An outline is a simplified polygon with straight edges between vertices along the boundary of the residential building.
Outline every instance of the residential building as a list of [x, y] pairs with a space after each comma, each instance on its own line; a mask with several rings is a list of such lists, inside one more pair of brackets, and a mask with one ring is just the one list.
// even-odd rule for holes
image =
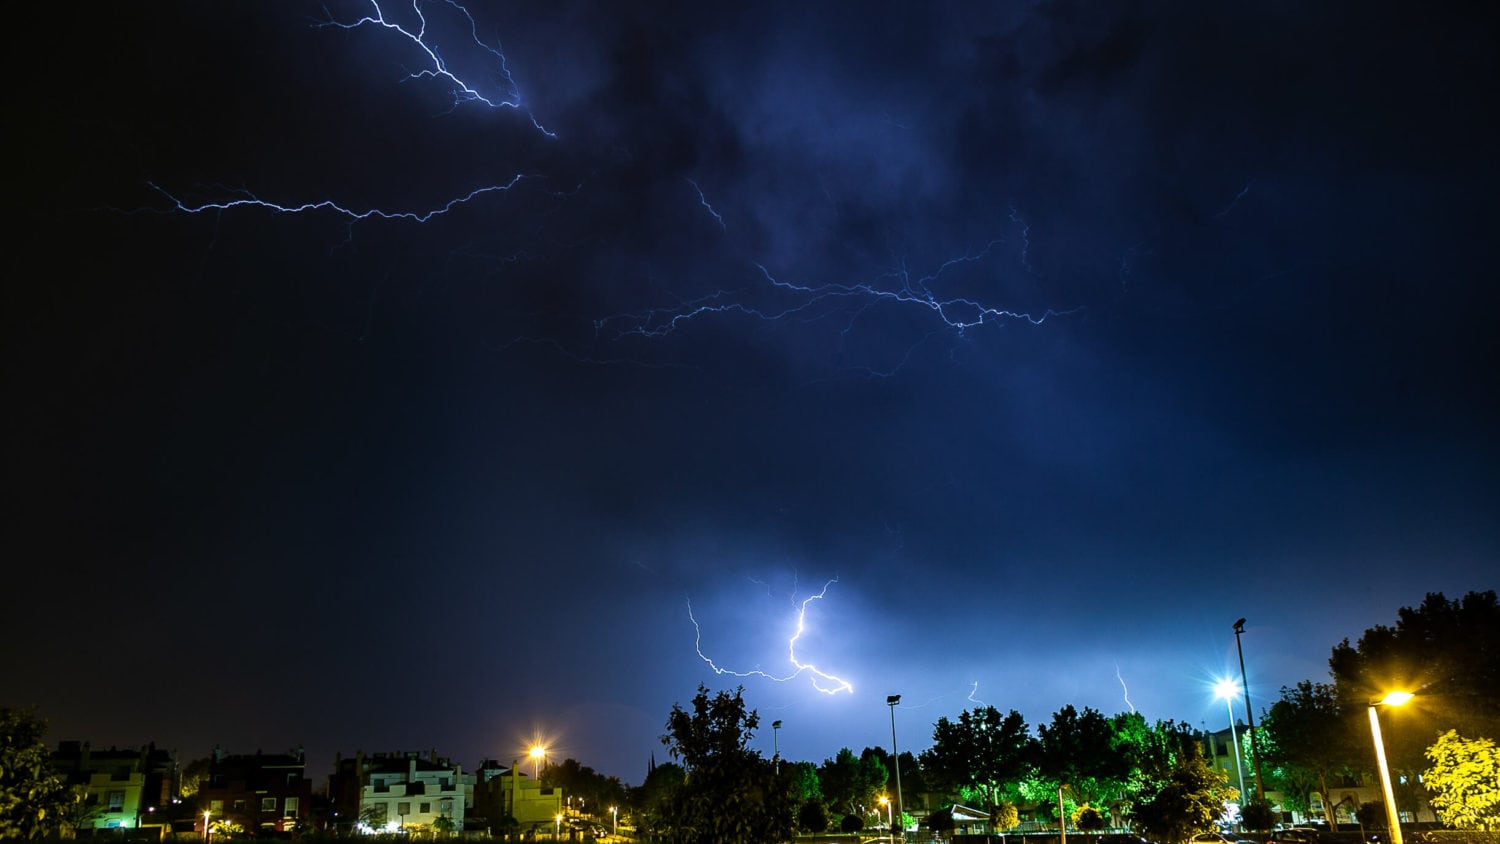
[[305, 775], [305, 758], [301, 747], [284, 754], [230, 755], [215, 747], [210, 763], [208, 775], [197, 796], [200, 810], [209, 812], [210, 823], [222, 821], [236, 824], [249, 834], [290, 832], [308, 826], [311, 817], [312, 783]]
[[98, 812], [84, 823], [83, 828], [104, 829], [137, 828], [156, 825], [155, 813], [171, 798], [175, 768], [172, 755], [151, 745], [133, 749], [94, 750], [88, 741], [62, 741], [52, 756], [52, 762], [69, 784], [84, 787], [86, 802], [98, 807]]
[[334, 772], [330, 779], [330, 795], [334, 802], [336, 821], [340, 829], [361, 828], [370, 831], [393, 831], [462, 830], [475, 802], [475, 777], [433, 751], [425, 757], [415, 752], [364, 754], [360, 752], [352, 759], [336, 758]]
[[495, 760], [488, 759], [481, 761], [478, 771], [479, 782], [476, 788], [476, 814], [489, 819], [491, 832], [498, 830], [506, 817], [514, 818], [521, 830], [552, 828], [556, 818], [564, 813], [565, 802], [562, 788], [546, 787], [538, 780], [528, 776], [514, 759], [508, 767]]

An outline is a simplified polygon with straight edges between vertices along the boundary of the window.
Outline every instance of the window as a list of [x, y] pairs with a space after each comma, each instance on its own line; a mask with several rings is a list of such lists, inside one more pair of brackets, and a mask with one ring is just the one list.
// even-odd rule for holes
[[124, 790], [110, 790], [107, 796], [107, 812], [119, 812], [123, 811], [124, 797]]
[[424, 814], [429, 814], [431, 811], [431, 802], [423, 802], [419, 804], [419, 813]]
[[283, 817], [292, 818], [298, 816], [299, 802], [299, 797], [286, 797], [284, 801], [284, 806]]
[[402, 816], [411, 814], [411, 802], [400, 802], [397, 806], [397, 813]]
[[215, 799], [210, 801], [210, 810], [213, 815], [222, 815], [224, 808], [224, 803], [222, 799]]
[[266, 797], [261, 799], [260, 811], [263, 813], [274, 813], [276, 809], [276, 798], [272, 797]]

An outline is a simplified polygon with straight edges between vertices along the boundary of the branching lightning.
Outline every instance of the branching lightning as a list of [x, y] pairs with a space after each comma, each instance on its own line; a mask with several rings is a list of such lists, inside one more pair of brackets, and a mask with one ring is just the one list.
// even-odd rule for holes
[[777, 300], [762, 306], [748, 304], [725, 291], [718, 291], [673, 307], [648, 309], [609, 317], [595, 321], [596, 330], [621, 336], [663, 337], [695, 319], [712, 314], [737, 313], [768, 321], [796, 318], [808, 321], [837, 316], [845, 321], [840, 331], [849, 332], [862, 313], [883, 302], [930, 311], [945, 327], [961, 332], [994, 321], [1024, 321], [1037, 326], [1049, 318], [1073, 311], [1046, 309], [1039, 313], [1008, 310], [967, 297], [940, 298], [932, 289], [945, 272], [957, 265], [981, 261], [995, 245], [993, 241], [982, 250], [946, 261], [930, 274], [914, 279], [905, 268], [893, 269], [867, 282], [806, 284], [779, 279], [764, 264], [754, 263], [767, 291], [777, 295]]
[[[840, 345], [862, 325], [893, 309], [915, 311], [930, 324], [905, 336], [904, 351], [878, 366], [840, 363], [839, 370], [886, 378], [901, 369], [923, 344], [945, 333], [960, 335], [984, 325], [1021, 322], [1038, 326], [1051, 317], [1075, 313], [1079, 308], [1029, 310], [1006, 308], [973, 293], [973, 273], [986, 271], [985, 263], [995, 261], [1004, 240], [997, 239], [921, 272], [911, 270], [903, 259], [863, 280], [793, 280], [760, 261], [742, 257], [744, 282], [676, 302], [592, 318], [592, 343], [663, 338], [694, 322], [725, 314], [768, 322], [824, 323], [838, 332]], [[498, 38], [486, 43], [472, 13], [458, 0], [367, 0], [368, 12], [356, 18], [337, 19], [331, 11], [313, 27], [343, 31], [374, 30], [409, 46], [418, 66], [405, 68], [405, 80], [446, 84], [453, 108], [474, 105], [526, 114], [537, 131], [556, 139], [528, 109]], [[248, 189], [223, 189], [200, 200], [152, 181], [146, 184], [168, 201], [167, 212], [189, 214], [222, 213], [238, 209], [257, 209], [278, 214], [330, 213], [346, 219], [351, 235], [356, 222], [373, 219], [427, 224], [487, 195], [508, 192], [524, 179], [543, 180], [542, 175], [518, 173], [507, 182], [481, 186], [427, 209], [357, 208], [335, 199], [301, 202], [262, 198]], [[571, 343], [520, 336], [488, 346], [499, 351], [522, 345], [541, 345], [580, 363], [650, 365], [633, 356], [584, 352]], [[1019, 230], [1019, 264], [1032, 274], [1030, 225], [1011, 204], [1008, 217]], [[684, 177], [702, 208], [727, 236], [730, 226], [696, 180]], [[491, 69], [473, 75], [462, 68], [465, 52]], [[502, 261], [534, 258], [523, 250]], [[583, 189], [582, 183], [570, 193], [551, 193], [564, 200]]]
[[797, 643], [806, 629], [806, 615], [809, 604], [824, 597], [828, 589], [836, 580], [830, 580], [821, 591], [802, 600], [798, 606], [794, 631], [787, 641], [787, 659], [793, 669], [789, 674], [777, 675], [761, 670], [738, 671], [720, 666], [702, 650], [702, 629], [692, 610], [691, 601], [687, 603], [689, 618], [695, 628], [695, 649], [698, 655], [716, 674], [740, 677], [759, 677], [777, 682], [787, 682], [805, 674], [810, 676], [812, 686], [818, 691], [830, 695], [846, 692], [852, 693], [853, 687], [848, 681], [820, 669], [813, 664], [800, 661], [796, 652]]
[[427, 66], [409, 73], [407, 79], [434, 79], [449, 84], [454, 108], [467, 103], [480, 103], [491, 108], [513, 109], [525, 113], [537, 130], [548, 137], [557, 137], [541, 125], [533, 114], [524, 108], [520, 91], [510, 71], [508, 61], [498, 43], [492, 47], [479, 37], [477, 24], [468, 9], [454, 0], [440, 0], [463, 17], [469, 27], [469, 33], [475, 45], [498, 59], [503, 91], [487, 94], [452, 71], [436, 45], [430, 41], [427, 16], [423, 10], [424, 0], [411, 0], [411, 6], [418, 23], [415, 31], [390, 20], [377, 0], [369, 0], [373, 13], [351, 22], [340, 22], [331, 17], [317, 26], [352, 30], [367, 26], [375, 26], [398, 34], [412, 44], [426, 58]]
[[976, 697], [979, 684], [979, 681], [973, 681], [970, 691], [967, 698], [970, 702], [983, 706], [985, 705], [984, 701], [980, 700]]
[[389, 220], [406, 220], [421, 223], [426, 223], [482, 196], [491, 193], [508, 191], [526, 177], [518, 173], [508, 183], [480, 187], [434, 208], [424, 211], [391, 211], [375, 208], [360, 210], [348, 208], [332, 200], [326, 200], [289, 205], [261, 199], [246, 191], [236, 191], [233, 198], [219, 201], [190, 204], [153, 182], [147, 185], [168, 199], [178, 211], [191, 214], [222, 211], [244, 207], [257, 207], [279, 213], [300, 213], [316, 211], [331, 211], [353, 222], [373, 218]]

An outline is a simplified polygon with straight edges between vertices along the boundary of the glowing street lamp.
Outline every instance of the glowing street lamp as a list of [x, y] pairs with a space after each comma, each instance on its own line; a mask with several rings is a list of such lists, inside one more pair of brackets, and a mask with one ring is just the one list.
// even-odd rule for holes
[[205, 810], [203, 813], [203, 819], [204, 841], [207, 842], [210, 836], [210, 828], [209, 824], [210, 814], [211, 814], [209, 810]]
[[560, 839], [560, 827], [563, 817], [564, 816], [560, 813], [554, 817], [555, 826], [554, 835], [554, 840]]
[[1216, 686], [1216, 695], [1225, 700], [1228, 713], [1240, 794], [1239, 802], [1242, 806], [1245, 801], [1245, 788], [1241, 758], [1232, 706], [1233, 699], [1237, 694], [1239, 686], [1229, 679], [1221, 679]]
[[892, 808], [890, 798], [885, 795], [880, 795], [878, 802], [887, 810], [887, 824], [888, 836], [893, 843], [894, 841], [894, 830], [892, 824]]
[[546, 753], [546, 749], [539, 745], [530, 748], [529, 755], [533, 761], [533, 769], [534, 779], [539, 781], [539, 765], [544, 758]]
[[612, 836], [618, 836], [618, 806], [611, 806], [610, 811], [612, 818]]
[[1393, 789], [1382, 737], [1377, 710], [1377, 706], [1402, 706], [1415, 696], [1406, 691], [1393, 691], [1380, 698], [1371, 700], [1368, 707], [1368, 712], [1384, 797], [1385, 807], [1390, 833], [1390, 844], [1403, 844], [1399, 816], [1395, 803]]
[[888, 695], [887, 702], [891, 715], [892, 739], [892, 764], [895, 770], [897, 789], [897, 800], [895, 810], [897, 814], [903, 814], [903, 805], [900, 774], [899, 757], [897, 749], [894, 716], [894, 707], [900, 703], [901, 694]]

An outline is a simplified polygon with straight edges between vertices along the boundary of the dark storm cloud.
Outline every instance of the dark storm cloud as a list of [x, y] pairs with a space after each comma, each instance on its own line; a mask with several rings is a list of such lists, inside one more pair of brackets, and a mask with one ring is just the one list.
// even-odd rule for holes
[[[930, 722], [977, 699], [1039, 719], [1068, 702], [1119, 711], [1126, 685], [1147, 717], [1199, 719], [1204, 678], [1227, 667], [1228, 620], [1253, 618], [1255, 694], [1319, 674], [1325, 649], [1436, 589], [1488, 588], [1495, 548], [1495, 347], [1487, 238], [1494, 223], [1493, 29], [1458, 8], [1020, 4], [704, 6], [474, 5], [474, 33], [504, 49], [522, 108], [454, 107], [447, 85], [408, 77], [424, 56], [384, 30], [318, 28], [370, 8], [228, 4], [139, 8], [95, 24], [43, 19], [50, 87], [22, 91], [20, 135], [31, 152], [16, 195], [30, 214], [10, 266], [14, 393], [23, 396], [6, 456], [23, 494], [13, 544], [46, 562], [9, 578], [30, 600], [9, 623], [21, 655], [5, 697], [38, 700], [66, 733], [102, 741], [309, 747], [313, 753], [434, 744], [470, 764], [544, 727], [568, 732], [581, 762], [636, 780], [672, 701], [743, 680], [754, 704], [787, 718], [783, 754], [817, 760], [888, 739], [884, 694], [903, 691], [902, 728], [919, 750]], [[55, 670], [51, 653], [92, 660], [99, 625], [55, 620], [122, 600], [137, 609], [150, 658], [215, 678], [197, 706], [156, 685], [90, 710], [87, 678]], [[695, 651], [690, 600], [715, 658], [777, 672], [799, 602], [837, 578], [813, 609], [803, 655], [855, 683], [852, 697], [712, 672]], [[521, 181], [424, 224], [242, 209], [175, 215], [147, 180], [190, 200], [235, 196], [421, 211], [520, 174]], [[502, 89], [503, 70], [446, 3], [428, 7], [452, 67]], [[867, 298], [859, 284], [965, 298], [1033, 316], [956, 329], [920, 301]], [[348, 717], [330, 717], [325, 702], [375, 688]], [[814, 300], [770, 282], [841, 287]]]

